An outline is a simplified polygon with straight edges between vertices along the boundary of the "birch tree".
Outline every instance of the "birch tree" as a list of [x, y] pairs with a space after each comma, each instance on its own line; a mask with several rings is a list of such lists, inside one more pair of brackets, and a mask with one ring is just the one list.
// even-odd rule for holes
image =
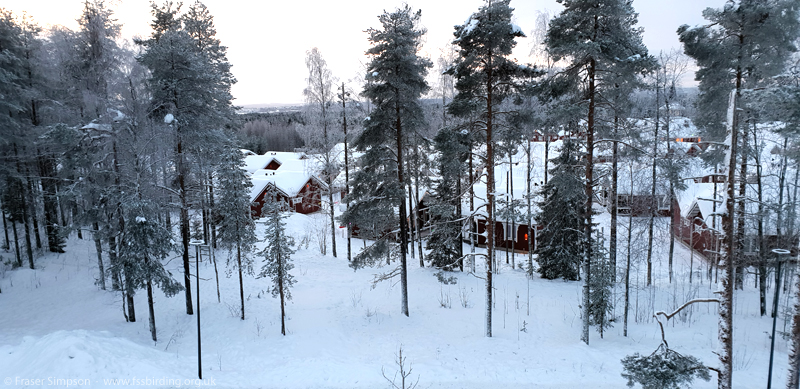
[[332, 123], [333, 118], [332, 107], [335, 98], [334, 85], [336, 81], [321, 54], [316, 47], [306, 52], [306, 64], [309, 74], [307, 80], [307, 86], [303, 92], [310, 107], [313, 111], [312, 124], [320, 127], [322, 134], [316, 134], [311, 140], [310, 145], [316, 152], [319, 157], [322, 166], [322, 174], [328, 187], [328, 199], [330, 222], [331, 244], [332, 256], [337, 257], [336, 240], [336, 225], [334, 217], [335, 206], [333, 200], [333, 181], [339, 169], [336, 155], [333, 155], [333, 148], [340, 138], [334, 135]]

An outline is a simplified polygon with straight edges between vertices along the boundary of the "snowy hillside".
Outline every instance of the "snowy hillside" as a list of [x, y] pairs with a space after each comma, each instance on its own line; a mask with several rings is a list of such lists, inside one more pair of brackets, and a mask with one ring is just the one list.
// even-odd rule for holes
[[[204, 383], [224, 387], [298, 388], [384, 388], [397, 371], [395, 355], [401, 346], [413, 379], [423, 388], [624, 388], [620, 359], [635, 352], [650, 354], [660, 343], [660, 330], [651, 317], [653, 310], [671, 310], [690, 298], [710, 296], [718, 286], [699, 275], [693, 284], [666, 282], [666, 239], [657, 236], [654, 289], [643, 288], [643, 271], [632, 274], [631, 304], [629, 337], [622, 337], [622, 289], [616, 289], [615, 325], [601, 339], [593, 329], [588, 347], [579, 340], [581, 323], [579, 305], [580, 283], [526, 278], [523, 271], [503, 267], [495, 277], [494, 338], [483, 337], [484, 281], [470, 274], [456, 272], [457, 285], [439, 284], [432, 269], [418, 267], [410, 260], [409, 286], [410, 318], [400, 314], [399, 284], [384, 281], [371, 289], [372, 275], [388, 268], [353, 271], [345, 259], [319, 255], [312, 231], [316, 216], [293, 214], [288, 220], [288, 231], [298, 242], [310, 237], [310, 244], [295, 253], [293, 300], [287, 307], [287, 336], [280, 336], [279, 302], [268, 294], [268, 280], [245, 277], [247, 320], [238, 319], [238, 279], [223, 277], [226, 253], [219, 252], [221, 302], [217, 302], [213, 266], [201, 263], [201, 309]], [[92, 286], [97, 273], [93, 241], [76, 239], [73, 234], [65, 254], [50, 254], [39, 261], [40, 268], [7, 270], [0, 278], [0, 376], [9, 378], [12, 387], [48, 387], [48, 379], [69, 379], [83, 387], [106, 387], [118, 378], [136, 386], [175, 387], [197, 382], [196, 316], [185, 315], [183, 295], [167, 298], [157, 292], [155, 303], [159, 342], [150, 341], [145, 294], [136, 295], [137, 323], [125, 323], [119, 294]], [[734, 373], [736, 388], [760, 387], [766, 378], [771, 319], [758, 316], [758, 296], [751, 279], [736, 297]], [[717, 319], [715, 306], [698, 305], [665, 327], [667, 340], [674, 350], [695, 356], [713, 367], [716, 363]], [[784, 382], [786, 341], [778, 339], [774, 380]], [[684, 280], [690, 252], [676, 244], [677, 280]], [[709, 388], [717, 386], [712, 372], [712, 382], [695, 381], [695, 388]], [[180, 274], [178, 259], [167, 264], [173, 274]], [[597, 217], [607, 232], [608, 213]], [[619, 258], [625, 259], [625, 245], [623, 241]], [[362, 248], [362, 242], [354, 239], [353, 248]], [[339, 247], [345, 247], [345, 240], [340, 236]]]

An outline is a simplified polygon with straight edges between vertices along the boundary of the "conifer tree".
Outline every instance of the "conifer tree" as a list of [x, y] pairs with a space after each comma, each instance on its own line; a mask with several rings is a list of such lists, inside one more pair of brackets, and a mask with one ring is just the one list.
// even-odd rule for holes
[[[577, 140], [567, 138], [564, 142], [557, 157], [551, 161], [554, 165], [550, 172], [551, 177], [539, 193], [543, 200], [539, 204], [540, 211], [535, 216], [536, 224], [543, 227], [537, 233], [537, 246], [536, 250], [538, 267], [537, 271], [543, 278], [550, 279], [562, 278], [566, 280], [574, 281], [579, 279], [579, 267], [583, 257], [582, 231], [583, 217], [582, 207], [585, 202], [585, 193], [583, 189], [584, 169], [580, 164], [581, 152], [580, 144]], [[530, 275], [534, 269], [528, 269]]]
[[642, 29], [636, 28], [637, 16], [630, 0], [558, 0], [564, 7], [563, 11], [550, 21], [546, 39], [548, 52], [555, 61], [566, 60], [566, 67], [550, 80], [549, 96], [562, 96], [566, 94], [579, 93], [586, 104], [582, 105], [586, 126], [586, 153], [584, 221], [582, 227], [584, 232], [583, 243], [585, 248], [583, 261], [584, 285], [582, 300], [583, 318], [582, 341], [589, 343], [589, 325], [588, 321], [590, 268], [592, 257], [592, 208], [595, 181], [594, 170], [594, 157], [595, 137], [600, 117], [600, 103], [606, 90], [615, 88], [614, 82], [608, 82], [618, 77], [617, 70], [622, 69], [631, 74], [640, 74], [648, 71], [656, 65], [642, 42]]
[[[16, 221], [22, 221], [22, 185], [21, 180], [16, 177], [15, 161], [9, 157], [13, 152], [13, 144], [22, 140], [21, 125], [21, 115], [24, 110], [25, 104], [24, 97], [25, 93], [23, 76], [24, 72], [24, 53], [22, 41], [23, 32], [14, 14], [9, 10], [0, 7], [0, 96], [4, 96], [0, 101], [0, 150], [3, 156], [0, 165], [0, 176], [2, 180], [2, 210], [10, 222], [14, 233], [16, 234]], [[17, 264], [22, 267], [22, 261], [17, 248]], [[15, 235], [15, 242], [18, 248], [18, 242]]]
[[258, 278], [269, 277], [272, 283], [270, 290], [273, 297], [279, 297], [281, 306], [281, 334], [286, 336], [285, 317], [285, 309], [286, 301], [291, 299], [290, 289], [296, 281], [289, 271], [294, 268], [290, 257], [296, 251], [292, 248], [295, 239], [285, 234], [285, 215], [281, 213], [274, 194], [267, 193], [267, 198], [272, 198], [264, 204], [266, 230], [264, 240], [267, 245], [258, 255], [265, 257]]
[[[24, 136], [29, 132], [31, 124], [26, 114], [27, 101], [25, 97], [30, 91], [26, 85], [25, 74], [26, 65], [23, 27], [16, 16], [7, 10], [0, 8], [0, 97], [0, 148], [0, 153], [3, 157], [0, 172], [5, 178], [5, 182], [11, 184], [5, 190], [5, 195], [13, 198], [10, 207], [4, 203], [4, 209], [12, 214], [12, 218], [24, 225], [25, 244], [29, 267], [34, 269], [33, 249], [31, 245], [31, 235], [29, 220], [36, 222], [36, 216], [29, 213], [34, 208], [30, 206], [33, 197], [29, 180], [28, 165], [21, 155], [25, 152], [25, 146], [31, 141]], [[38, 234], [34, 228], [34, 233], [38, 238]], [[12, 226], [17, 227], [13, 221]]]
[[503, 121], [500, 106], [508, 97], [519, 91], [523, 80], [537, 74], [531, 67], [520, 65], [509, 57], [516, 44], [515, 38], [524, 36], [520, 28], [511, 22], [513, 9], [509, 5], [509, 0], [487, 0], [476, 13], [472, 14], [464, 25], [455, 26], [453, 45], [459, 46], [460, 56], [449, 72], [455, 77], [457, 94], [448, 107], [449, 113], [459, 118], [474, 118], [473, 128], [485, 135], [485, 165], [487, 188], [486, 210], [487, 216], [487, 249], [488, 247], [486, 286], [486, 337], [492, 337], [491, 311], [492, 307], [492, 282], [494, 255], [493, 251], [495, 236], [494, 222], [495, 184], [494, 167], [497, 161], [495, 153], [495, 135]]
[[251, 216], [251, 211], [249, 194], [252, 183], [245, 171], [243, 153], [237, 148], [230, 146], [224, 151], [217, 173], [218, 198], [215, 207], [216, 214], [219, 218], [218, 227], [218, 240], [220, 247], [230, 250], [227, 263], [228, 267], [234, 267], [238, 270], [241, 310], [241, 319], [245, 320], [245, 303], [243, 285], [243, 272], [253, 276], [253, 261], [250, 257], [256, 240], [255, 231], [255, 225]]
[[[409, 135], [423, 125], [424, 115], [418, 99], [429, 89], [424, 77], [432, 65], [430, 61], [418, 55], [425, 30], [419, 26], [420, 11], [414, 12], [407, 6], [379, 16], [381, 28], [368, 30], [371, 47], [366, 53], [371, 57], [363, 94], [375, 105], [364, 125], [364, 130], [354, 142], [355, 149], [364, 153], [360, 161], [363, 168], [354, 175], [351, 185], [352, 189], [346, 200], [352, 205], [342, 216], [343, 222], [361, 229], [370, 220], [381, 221], [374, 233], [377, 241], [354, 258], [350, 266], [356, 268], [374, 264], [382, 258], [399, 257], [400, 267], [394, 274], [399, 274], [401, 282], [401, 312], [408, 317], [408, 298], [406, 254], [408, 247], [408, 234], [406, 188], [405, 151]], [[393, 230], [399, 228], [399, 251], [384, 227]]]
[[727, 151], [708, 154], [727, 171], [725, 202], [722, 224], [724, 235], [722, 251], [722, 292], [720, 296], [719, 344], [721, 349], [718, 354], [720, 362], [718, 388], [731, 389], [733, 380], [733, 302], [735, 263], [743, 242], [745, 180], [740, 176], [739, 226], [735, 227], [734, 222], [736, 196], [734, 185], [737, 181], [737, 163], [741, 163], [742, 174], [746, 172], [747, 160], [746, 153], [739, 153], [739, 147], [746, 144], [747, 135], [740, 138], [739, 132], [748, 127], [741, 125], [740, 112], [745, 106], [740, 100], [742, 89], [755, 88], [760, 82], [781, 72], [789, 55], [797, 50], [794, 44], [798, 34], [798, 10], [795, 2], [788, 0], [761, 1], [753, 0], [728, 1], [723, 9], [708, 8], [702, 14], [710, 21], [709, 25], [691, 28], [687, 25], [680, 26], [678, 33], [687, 55], [696, 60], [699, 67], [695, 77], [699, 82], [700, 95], [698, 99], [698, 125], [710, 139], [718, 141], [725, 139]]
[[644, 389], [678, 388], [685, 384], [689, 387], [696, 377], [706, 381], [710, 381], [709, 369], [699, 360], [692, 356], [685, 356], [671, 349], [663, 342], [653, 353], [647, 356], [643, 356], [637, 353], [627, 356], [621, 360], [624, 371], [621, 375], [628, 380], [627, 386], [632, 387], [638, 382]]
[[458, 181], [464, 168], [466, 155], [469, 151], [466, 140], [467, 132], [454, 128], [445, 127], [439, 131], [434, 140], [436, 149], [438, 153], [439, 179], [435, 182], [435, 188], [433, 192], [433, 204], [428, 207], [432, 220], [432, 231], [427, 241], [428, 257], [433, 267], [449, 271], [457, 267], [463, 269], [463, 262], [460, 249], [462, 244], [460, 231], [463, 223], [458, 218], [458, 209], [461, 205], [461, 195], [458, 191]]
[[153, 293], [153, 284], [157, 285], [167, 297], [171, 297], [184, 289], [164, 267], [161, 261], [168, 257], [175, 248], [172, 243], [172, 233], [157, 221], [158, 214], [155, 205], [145, 200], [135, 200], [125, 203], [126, 223], [120, 238], [120, 247], [117, 264], [124, 273], [127, 292], [130, 296], [138, 289], [145, 288], [147, 292], [149, 315], [149, 324], [152, 340], [157, 341]]
[[77, 85], [80, 91], [82, 100], [82, 117], [97, 118], [104, 114], [109, 104], [109, 86], [113, 73], [117, 68], [119, 60], [118, 52], [119, 48], [115, 40], [120, 36], [121, 24], [117, 23], [112, 10], [107, 7], [104, 0], [84, 0], [84, 9], [78, 21], [80, 28], [77, 35], [76, 43], [77, 57], [71, 67], [71, 76], [77, 79]]
[[178, 16], [180, 7], [173, 9], [170, 1], [161, 6], [152, 5], [154, 31], [149, 39], [137, 42], [146, 48], [138, 60], [151, 71], [150, 87], [152, 116], [157, 119], [164, 118], [165, 129], [174, 133], [175, 145], [174, 164], [176, 191], [180, 202], [180, 225], [186, 306], [186, 314], [193, 314], [190, 282], [189, 255], [190, 223], [189, 219], [190, 197], [194, 189], [202, 186], [191, 186], [192, 172], [199, 164], [193, 162], [204, 156], [217, 155], [216, 145], [222, 144], [220, 129], [229, 124], [233, 114], [231, 87], [236, 80], [230, 73], [230, 65], [226, 57], [226, 48], [216, 40], [213, 19], [199, 0], [192, 5], [192, 11], [182, 16]]
[[605, 329], [612, 326], [613, 312], [613, 269], [609, 261], [608, 252], [604, 246], [601, 239], [598, 239], [593, 242], [595, 255], [593, 259], [592, 271], [589, 285], [590, 287], [589, 319], [590, 325], [595, 325], [602, 339]]
[[[6, 142], [16, 135], [13, 131], [21, 126], [18, 120], [19, 114], [24, 110], [23, 87], [23, 67], [22, 30], [11, 11], [0, 8], [0, 94], [5, 97], [0, 101], [0, 134]], [[3, 165], [4, 170], [8, 168], [6, 161]]]

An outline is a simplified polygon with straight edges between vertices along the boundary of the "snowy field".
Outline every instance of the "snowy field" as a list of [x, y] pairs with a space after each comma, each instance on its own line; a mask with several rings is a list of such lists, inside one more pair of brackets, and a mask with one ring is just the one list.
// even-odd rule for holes
[[[409, 261], [409, 318], [400, 314], [400, 283], [383, 282], [371, 289], [372, 275], [390, 268], [353, 270], [347, 266], [345, 238], [337, 239], [339, 258], [321, 255], [314, 241], [294, 255], [296, 285], [287, 308], [287, 336], [280, 336], [279, 302], [267, 292], [269, 281], [248, 276], [244, 279], [247, 320], [238, 319], [238, 277], [225, 278], [225, 253], [219, 251], [221, 302], [217, 302], [213, 265], [201, 263], [201, 305], [204, 384], [222, 387], [299, 388], [390, 388], [383, 374], [391, 378], [397, 370], [395, 355], [401, 346], [418, 388], [624, 388], [620, 359], [635, 352], [649, 354], [660, 344], [660, 331], [651, 316], [654, 310], [671, 310], [690, 298], [711, 296], [717, 285], [710, 285], [705, 277], [695, 275], [694, 284], [688, 284], [689, 251], [676, 243], [676, 283], [667, 283], [667, 239], [658, 236], [655, 251], [655, 288], [643, 288], [645, 233], [634, 233], [636, 274], [632, 274], [629, 337], [622, 337], [623, 284], [617, 288], [616, 321], [603, 338], [592, 328], [590, 346], [580, 342], [580, 283], [526, 278], [524, 271], [506, 266], [495, 277], [494, 338], [484, 338], [484, 281], [467, 273], [455, 273], [457, 285], [439, 284], [432, 269], [418, 267], [418, 259]], [[74, 387], [106, 387], [126, 379], [131, 387], [177, 387], [197, 384], [196, 317], [186, 315], [183, 293], [167, 299], [160, 291], [155, 292], [155, 308], [159, 342], [151, 342], [145, 292], [136, 295], [136, 323], [124, 322], [120, 294], [94, 287], [97, 268], [93, 240], [71, 236], [66, 254], [48, 254], [38, 260], [39, 269], [6, 270], [0, 277], [0, 376], [8, 387], [52, 387], [58, 378]], [[752, 388], [765, 386], [769, 356], [769, 336], [772, 320], [758, 314], [758, 295], [750, 275], [743, 290], [736, 293], [734, 327], [734, 387]], [[717, 325], [716, 306], [701, 304], [665, 325], [667, 341], [674, 350], [697, 357], [710, 366], [716, 366]], [[788, 343], [780, 337], [776, 345], [774, 381], [781, 386], [785, 380]], [[313, 229], [313, 217], [294, 214], [288, 221], [288, 231], [299, 241]], [[626, 229], [620, 228], [619, 268], [624, 266]], [[182, 283], [179, 257], [166, 265]], [[694, 381], [697, 388], [717, 387], [714, 372], [710, 382]], [[608, 213], [597, 217], [607, 233]], [[353, 248], [362, 248], [362, 242], [354, 239]], [[3, 253], [3, 261], [9, 261], [12, 253]], [[526, 255], [517, 255], [517, 262], [526, 261]], [[791, 303], [782, 295], [781, 306]], [[694, 257], [696, 268], [703, 261]]]

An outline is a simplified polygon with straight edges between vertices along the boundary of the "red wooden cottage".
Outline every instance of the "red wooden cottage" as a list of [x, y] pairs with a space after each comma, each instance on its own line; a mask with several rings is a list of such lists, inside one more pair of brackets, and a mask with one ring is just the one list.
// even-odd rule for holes
[[321, 199], [323, 192], [327, 191], [327, 186], [314, 175], [297, 172], [287, 172], [260, 170], [252, 178], [253, 186], [250, 199], [253, 204], [251, 208], [253, 217], [258, 218], [262, 216], [262, 208], [266, 201], [270, 201], [270, 196], [275, 196], [275, 200], [280, 202], [282, 209], [304, 214], [316, 212], [321, 209]]

